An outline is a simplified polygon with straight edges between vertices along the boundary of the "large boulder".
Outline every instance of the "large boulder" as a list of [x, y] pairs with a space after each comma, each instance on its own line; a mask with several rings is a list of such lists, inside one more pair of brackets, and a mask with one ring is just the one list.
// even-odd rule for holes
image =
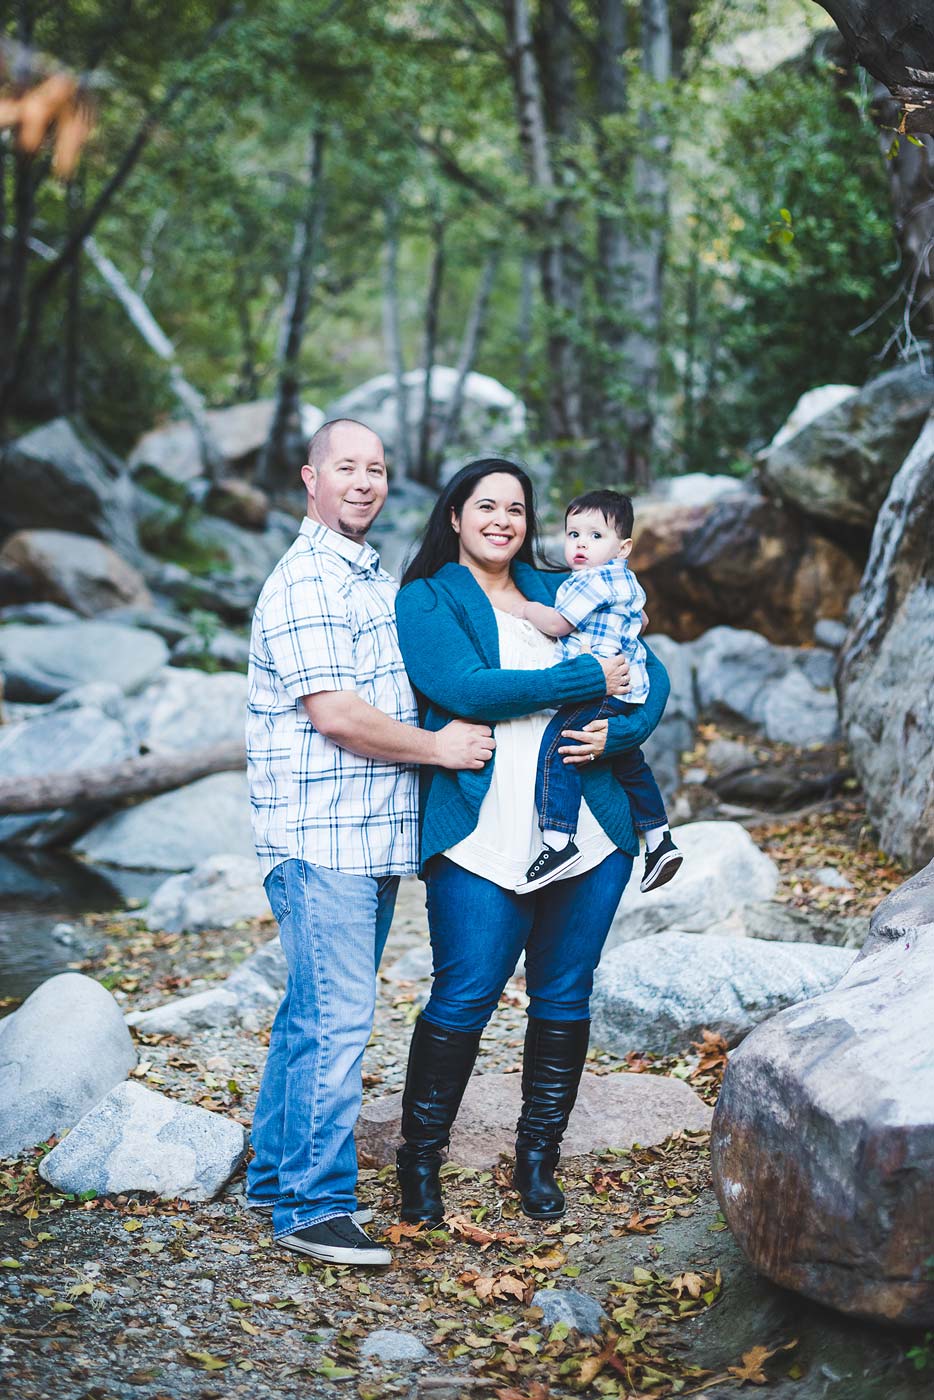
[[91, 1107], [127, 1076], [136, 1064], [136, 1054], [121, 1011], [111, 994], [94, 979], [71, 972], [52, 977], [30, 995], [19, 1009], [0, 1022], [0, 1158], [12, 1156], [72, 1127]]
[[79, 1193], [92, 1191], [103, 1197], [133, 1191], [154, 1192], [165, 1198], [205, 1201], [216, 1195], [238, 1168], [246, 1155], [247, 1133], [242, 1125], [220, 1114], [177, 1101], [128, 1081], [105, 1096], [40, 1163], [39, 1174], [58, 1191]]
[[132, 485], [123, 472], [120, 463], [84, 428], [65, 418], [56, 419], [7, 444], [0, 456], [0, 520], [7, 530], [45, 528], [74, 531], [110, 541], [129, 556], [136, 546]]
[[645, 639], [668, 671], [671, 687], [669, 699], [662, 719], [642, 748], [666, 799], [670, 802], [680, 783], [681, 755], [692, 747], [697, 713], [693, 672], [690, 652], [670, 638], [659, 634], [651, 634]]
[[74, 849], [87, 859], [105, 864], [143, 870], [184, 871], [215, 855], [229, 853], [246, 857], [253, 853], [248, 786], [245, 774], [232, 772], [215, 774], [147, 800], [131, 808], [110, 815], [95, 825], [75, 843]]
[[[129, 467], [132, 472], [145, 478], [147, 470], [171, 483], [186, 484], [203, 475], [199, 441], [190, 421], [177, 421], [152, 429], [138, 441], [129, 458]], [[275, 407], [273, 398], [206, 411], [207, 423], [225, 459], [233, 470], [247, 472], [251, 470], [268, 436]], [[302, 407], [302, 431], [308, 438], [324, 420], [320, 410], [310, 404]]]
[[760, 474], [767, 492], [832, 533], [868, 542], [876, 517], [895, 474], [910, 449], [934, 403], [934, 379], [923, 366], [912, 363], [884, 373], [785, 440], [772, 445], [760, 458]]
[[231, 928], [244, 921], [270, 918], [270, 911], [256, 858], [222, 854], [208, 859], [186, 874], [172, 876], [159, 887], [143, 911], [143, 917], [148, 927], [172, 933], [189, 933], [212, 929]]
[[662, 505], [637, 513], [633, 565], [647, 593], [647, 610], [654, 625], [678, 640], [688, 640], [719, 624], [755, 630], [776, 643], [809, 643], [816, 617], [841, 619], [859, 583], [862, 549], [852, 553], [818, 534], [797, 514], [784, 510], [762, 496], [747, 490], [728, 493], [709, 506]]
[[[96, 768], [119, 762], [134, 755], [138, 749], [125, 722], [94, 702], [81, 705], [57, 707], [20, 722], [0, 727], [0, 781], [45, 776], [51, 771], [64, 772]], [[74, 812], [56, 810], [17, 815], [0, 816], [0, 845], [13, 844], [44, 845], [60, 841], [80, 828], [82, 818]]]
[[128, 1013], [126, 1023], [147, 1034], [168, 1034], [187, 1038], [205, 1029], [239, 1026], [255, 1032], [264, 1020], [269, 1022], [282, 996], [288, 977], [288, 969], [284, 951], [278, 936], [264, 944], [246, 959], [224, 980], [200, 992], [177, 998], [147, 1010]]
[[716, 1113], [712, 1141], [713, 1180], [727, 1223], [756, 1270], [777, 1282], [847, 1313], [915, 1328], [934, 1324], [934, 1025], [930, 1012], [930, 989], [934, 975], [934, 861], [877, 907], [863, 951], [836, 986], [813, 1000], [784, 1011], [756, 1029], [730, 1059]]
[[844, 736], [883, 847], [915, 868], [934, 857], [934, 708], [931, 697], [934, 668], [934, 430], [932, 414], [896, 477], [879, 517], [860, 594], [853, 606], [854, 623], [839, 659], [839, 685]]
[[829, 384], [816, 387], [802, 394], [789, 416], [775, 434], [767, 448], [761, 453], [764, 459], [770, 451], [781, 446], [810, 424], [860, 392], [858, 387], [851, 385]]
[[59, 530], [23, 530], [17, 532], [6, 541], [0, 554], [0, 565], [18, 569], [31, 580], [33, 598], [65, 606], [81, 616], [89, 617], [111, 608], [125, 606], [148, 607], [153, 601], [140, 573], [123, 559], [107, 544], [92, 537]]
[[669, 1054], [684, 1051], [708, 1029], [723, 1036], [729, 1045], [737, 1043], [759, 1023], [784, 1008], [820, 993], [837, 982], [854, 958], [852, 950], [806, 943], [761, 942], [755, 939], [667, 932], [616, 948], [604, 957], [596, 973], [591, 1008], [593, 1042], [621, 1056], [633, 1051]]
[[159, 671], [139, 694], [128, 702], [128, 717], [142, 749], [156, 753], [172, 753], [209, 747], [243, 738], [247, 696], [246, 676], [229, 673], [209, 674], [201, 671], [170, 666]]
[[128, 693], [138, 689], [167, 662], [169, 650], [163, 640], [152, 632], [99, 621], [82, 621], [71, 625], [35, 626], [15, 624], [0, 628], [0, 670], [5, 675], [5, 695], [13, 701], [34, 702], [49, 701], [78, 686], [99, 681], [115, 684]]
[[[517, 449], [525, 434], [526, 412], [523, 402], [500, 382], [488, 376], [471, 371], [466, 377], [459, 428], [449, 447], [452, 456], [467, 452], [485, 455], [509, 454]], [[396, 386], [394, 376], [388, 373], [373, 378], [343, 396], [327, 408], [326, 419], [347, 417], [364, 423], [379, 435], [390, 455], [397, 449]], [[433, 369], [431, 379], [431, 436], [435, 439], [449, 407], [457, 379], [457, 370], [439, 365]], [[423, 370], [411, 370], [403, 378], [408, 409], [410, 460], [416, 456], [425, 395], [425, 375]]]
[[[565, 1158], [600, 1152], [608, 1148], [625, 1149], [637, 1143], [646, 1148], [684, 1130], [703, 1130], [710, 1124], [711, 1112], [698, 1095], [679, 1079], [623, 1072], [600, 1076], [584, 1073], [561, 1151]], [[451, 1134], [450, 1160], [463, 1166], [487, 1169], [498, 1165], [500, 1155], [515, 1152], [515, 1127], [521, 1105], [521, 1077], [517, 1074], [484, 1073], [471, 1076]], [[361, 1162], [381, 1167], [395, 1162], [395, 1149], [401, 1142], [401, 1091], [363, 1105], [355, 1132]]]
[[671, 929], [700, 934], [719, 926], [747, 903], [771, 899], [779, 880], [778, 868], [770, 858], [758, 850], [748, 833], [738, 823], [706, 821], [679, 826], [673, 835], [685, 858], [682, 867], [669, 883], [646, 894], [641, 892], [635, 872], [621, 899], [607, 941], [608, 948]]

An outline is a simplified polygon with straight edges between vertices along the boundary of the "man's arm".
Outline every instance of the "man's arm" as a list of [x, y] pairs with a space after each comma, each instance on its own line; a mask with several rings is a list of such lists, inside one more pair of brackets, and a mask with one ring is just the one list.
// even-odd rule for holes
[[526, 600], [516, 605], [514, 611], [516, 615], [530, 622], [540, 631], [552, 637], [564, 637], [574, 631], [574, 626], [555, 608], [533, 601]]
[[362, 757], [400, 764], [424, 764], [453, 769], [481, 769], [493, 753], [496, 744], [489, 726], [455, 719], [434, 733], [394, 719], [366, 702], [354, 691], [321, 691], [301, 698], [304, 708], [315, 728], [333, 743]]

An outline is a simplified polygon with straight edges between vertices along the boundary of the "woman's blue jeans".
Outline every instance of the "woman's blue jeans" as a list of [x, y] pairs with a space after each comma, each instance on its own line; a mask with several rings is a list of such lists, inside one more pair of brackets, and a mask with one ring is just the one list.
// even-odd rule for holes
[[281, 863], [266, 877], [265, 888], [278, 925], [289, 972], [285, 994], [273, 1024], [265, 1069], [253, 1121], [252, 1140], [255, 1155], [247, 1173], [247, 1191], [251, 1202], [273, 1203], [273, 1231], [277, 1238], [308, 1225], [356, 1210], [357, 1161], [353, 1134], [362, 1099], [361, 1060], [371, 1032], [375, 1001], [375, 975], [390, 928], [399, 879], [348, 875], [293, 858]]
[[423, 1012], [424, 1019], [450, 1030], [479, 1031], [486, 1025], [523, 950], [530, 1017], [571, 1022], [588, 1019], [593, 979], [614, 914], [632, 869], [632, 858], [617, 849], [589, 872], [555, 882], [537, 893], [519, 895], [463, 869], [443, 856], [434, 857], [427, 870], [428, 912], [434, 968], [432, 992]]

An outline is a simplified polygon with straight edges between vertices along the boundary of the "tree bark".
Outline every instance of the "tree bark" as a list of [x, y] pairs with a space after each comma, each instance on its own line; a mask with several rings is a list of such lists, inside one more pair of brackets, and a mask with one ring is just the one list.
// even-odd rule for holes
[[311, 132], [308, 153], [307, 193], [303, 213], [295, 228], [287, 292], [283, 309], [282, 330], [278, 352], [279, 377], [274, 414], [259, 466], [258, 481], [267, 489], [288, 485], [304, 458], [305, 445], [301, 422], [301, 392], [299, 362], [311, 297], [315, 282], [315, 260], [319, 255], [323, 223], [324, 205], [322, 178], [325, 133], [319, 126]]
[[103, 767], [40, 775], [24, 775], [0, 780], [0, 814], [6, 815], [94, 806], [116, 807], [128, 799], [148, 796], [180, 787], [210, 774], [245, 769], [244, 745], [238, 741], [181, 754], [148, 754]]
[[435, 460], [431, 445], [432, 409], [432, 376], [436, 355], [440, 306], [445, 264], [445, 229], [442, 215], [438, 209], [433, 220], [432, 255], [426, 304], [423, 362], [424, 372], [424, 386], [415, 477], [430, 487], [436, 484]]
[[[904, 315], [905, 341], [911, 343], [913, 321], [920, 327], [922, 337], [929, 341], [934, 337], [934, 136], [915, 137], [918, 145], [902, 136], [898, 140], [897, 153], [887, 160], [892, 201], [894, 227], [907, 272], [906, 299]], [[898, 122], [898, 104], [880, 83], [877, 95], [877, 118], [881, 126], [880, 144], [884, 157], [889, 157], [893, 142], [893, 128]]]
[[625, 355], [628, 312], [626, 295], [631, 248], [622, 201], [629, 161], [627, 145], [612, 127], [613, 120], [624, 116], [628, 107], [628, 88], [626, 67], [627, 15], [624, 0], [599, 0], [596, 63], [597, 131], [596, 149], [601, 183], [602, 207], [597, 219], [597, 255], [596, 280], [598, 308], [596, 326], [599, 370], [591, 391], [591, 409], [599, 430], [601, 453], [609, 477], [621, 481], [626, 478], [628, 465], [626, 451], [626, 372]]
[[567, 265], [558, 195], [550, 149], [541, 82], [535, 52], [527, 0], [505, 0], [510, 36], [510, 47], [519, 136], [530, 185], [540, 198], [540, 280], [546, 312], [546, 348], [548, 371], [547, 430], [552, 440], [563, 445], [564, 455], [583, 437], [580, 366], [571, 333], [576, 290]]
[[399, 223], [398, 204], [394, 197], [387, 201], [385, 209], [385, 237], [383, 267], [383, 325], [385, 348], [390, 371], [395, 385], [396, 427], [393, 460], [394, 474], [399, 481], [411, 477], [410, 443], [407, 392], [404, 378], [405, 368], [400, 319], [398, 278]]
[[833, 19], [857, 60], [889, 89], [904, 114], [904, 130], [915, 134], [934, 133], [934, 9], [917, 0], [816, 0]]
[[450, 443], [456, 434], [462, 412], [466, 379], [473, 366], [485, 326], [487, 312], [500, 255], [500, 249], [494, 249], [488, 257], [482, 272], [464, 331], [456, 368], [457, 376], [447, 412], [443, 421], [435, 448], [436, 470], [441, 466]]

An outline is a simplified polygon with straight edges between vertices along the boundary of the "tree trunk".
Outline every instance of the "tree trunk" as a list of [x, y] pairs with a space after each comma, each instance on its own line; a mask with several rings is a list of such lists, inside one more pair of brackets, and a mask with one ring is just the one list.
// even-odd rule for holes
[[550, 151], [540, 77], [536, 59], [527, 0], [506, 0], [511, 46], [511, 57], [520, 144], [523, 152], [529, 183], [541, 200], [540, 229], [541, 233], [540, 278], [546, 313], [546, 349], [548, 369], [547, 431], [552, 440], [563, 445], [564, 455], [583, 437], [580, 366], [571, 334], [576, 285], [569, 274], [561, 224], [561, 213]]
[[[81, 295], [82, 271], [80, 260], [76, 260], [68, 275], [64, 344], [63, 407], [65, 415], [76, 415], [80, 409], [79, 380], [80, 372], [81, 324]], [[79, 175], [69, 182], [67, 196], [70, 226], [77, 222], [83, 203], [83, 181]]]
[[396, 412], [395, 439], [392, 463], [396, 479], [403, 480], [411, 476], [410, 444], [407, 393], [404, 377], [405, 367], [401, 333], [398, 280], [399, 218], [397, 201], [393, 197], [387, 201], [385, 209], [385, 238], [383, 268], [383, 324], [385, 348], [390, 371], [394, 381]]
[[424, 372], [424, 386], [415, 477], [429, 487], [437, 484], [431, 445], [432, 410], [432, 376], [436, 355], [440, 304], [445, 264], [445, 229], [443, 219], [439, 210], [433, 220], [432, 257], [426, 306], [423, 362]]
[[288, 486], [296, 477], [304, 455], [305, 444], [301, 421], [301, 393], [299, 362], [308, 312], [315, 279], [315, 261], [320, 252], [324, 205], [322, 175], [325, 134], [316, 126], [309, 138], [307, 192], [303, 213], [295, 228], [290, 269], [278, 352], [279, 378], [274, 414], [259, 466], [258, 481], [268, 490]]
[[622, 482], [627, 476], [626, 437], [626, 337], [629, 312], [626, 297], [631, 249], [622, 202], [629, 161], [627, 145], [612, 127], [613, 119], [624, 115], [629, 103], [626, 65], [627, 15], [624, 0], [599, 0], [596, 61], [597, 129], [597, 155], [604, 208], [598, 213], [596, 282], [598, 309], [597, 316], [598, 366], [590, 396], [593, 416], [598, 426], [602, 460], [608, 477]]
[[450, 443], [456, 434], [462, 412], [466, 379], [472, 368], [483, 333], [492, 289], [500, 255], [500, 249], [494, 249], [488, 257], [482, 272], [464, 331], [457, 366], [457, 376], [448, 409], [439, 433], [435, 451], [436, 471], [442, 464]]
[[74, 770], [62, 773], [20, 776], [0, 780], [0, 814], [7, 815], [95, 806], [114, 807], [129, 799], [148, 796], [180, 787], [210, 774], [245, 769], [244, 745], [237, 741], [182, 754], [147, 754], [95, 769]]
[[835, 22], [857, 60], [889, 89], [904, 114], [904, 131], [915, 133], [934, 133], [934, 9], [918, 0], [816, 0]]
[[[902, 136], [898, 140], [898, 152], [887, 161], [893, 209], [893, 223], [907, 273], [906, 299], [904, 315], [905, 339], [910, 345], [912, 335], [912, 321], [919, 327], [923, 338], [929, 342], [934, 336], [934, 136], [915, 137], [918, 145]], [[889, 156], [893, 143], [893, 128], [898, 122], [898, 104], [880, 84], [877, 94], [877, 119], [881, 126], [880, 143], [884, 156]]]

